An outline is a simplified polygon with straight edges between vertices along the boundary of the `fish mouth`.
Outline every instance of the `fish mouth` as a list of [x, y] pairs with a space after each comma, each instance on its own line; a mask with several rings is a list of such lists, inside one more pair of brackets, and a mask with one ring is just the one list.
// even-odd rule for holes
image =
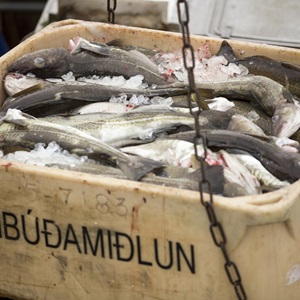
[[273, 117], [272, 118], [272, 133], [274, 136], [281, 137], [289, 137], [293, 135], [300, 127], [300, 109], [297, 105], [289, 103], [284, 103], [281, 105], [279, 105], [275, 112]]
[[70, 52], [71, 53], [75, 53], [79, 45], [80, 41], [81, 38], [79, 37], [75, 37], [71, 39], [70, 38], [67, 48]]
[[20, 73], [14, 72], [12, 73], [10, 73], [6, 75], [6, 76], [16, 79], [20, 79], [24, 77], [24, 75]]
[[78, 41], [73, 38], [74, 39], [70, 39], [68, 44], [67, 49], [71, 52], [75, 49]]

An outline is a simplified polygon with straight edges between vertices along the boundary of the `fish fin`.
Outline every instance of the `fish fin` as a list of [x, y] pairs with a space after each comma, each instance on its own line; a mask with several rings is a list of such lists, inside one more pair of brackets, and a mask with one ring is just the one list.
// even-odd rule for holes
[[[203, 88], [199, 89], [198, 87], [198, 89], [200, 92], [200, 101], [206, 100], [207, 99], [211, 99], [215, 97], [214, 91], [211, 89], [205, 89]], [[197, 89], [197, 86], [196, 87]]]
[[108, 48], [105, 44], [105, 47], [100, 46], [95, 44], [94, 46], [92, 45], [83, 45], [82, 44], [81, 49], [92, 53], [95, 54], [99, 55], [100, 56], [109, 57], [112, 55], [108, 52]]
[[113, 142], [110, 143], [110, 145], [116, 148], [120, 148], [124, 147], [140, 145], [149, 143], [155, 140], [155, 137], [154, 137], [151, 139], [144, 140], [138, 139], [127, 139], [119, 141]]
[[29, 94], [38, 90], [44, 89], [43, 88], [44, 86], [40, 83], [37, 84], [32, 86], [31, 86], [27, 88], [12, 95], [11, 98], [15, 98], [26, 94]]
[[[223, 168], [221, 165], [212, 165], [212, 166], [205, 163], [204, 165], [206, 178], [208, 182], [209, 181], [212, 193], [222, 195], [224, 190], [224, 181], [225, 183]], [[201, 169], [197, 169], [197, 170], [188, 175], [187, 176], [188, 179], [192, 180], [197, 181], [200, 183], [202, 179], [202, 173]], [[209, 191], [208, 185], [204, 184], [202, 187], [204, 192], [208, 193]]]
[[234, 53], [233, 49], [230, 45], [226, 40], [223, 40], [223, 41], [217, 54], [215, 55], [220, 56], [224, 56], [229, 63], [236, 62], [238, 60]]
[[288, 91], [289, 89], [289, 80], [287, 75], [285, 73], [285, 87]]
[[87, 156], [91, 155], [91, 154], [88, 150], [80, 148], [74, 148], [68, 151], [71, 152], [69, 153], [75, 154], [79, 156]]
[[285, 62], [281, 62], [281, 65], [286, 68], [294, 70], [300, 72], [300, 66], [294, 65], [295, 64], [290, 64]]
[[125, 45], [125, 41], [124, 40], [119, 38], [120, 39], [114, 39], [106, 43], [107, 46], [122, 47], [126, 46]]
[[196, 102], [199, 107], [203, 110], [209, 110], [209, 106], [208, 105], [203, 97], [201, 97], [200, 93], [198, 93], [199, 97], [199, 99], [197, 99], [197, 95], [196, 93], [192, 93], [191, 95], [191, 99], [195, 102]]
[[27, 119], [36, 119], [36, 118], [19, 110], [15, 109], [8, 109], [8, 111], [3, 116], [4, 112], [1, 113], [1, 117], [0, 121], [3, 122], [14, 124], [24, 126], [28, 125], [27, 124]]
[[240, 59], [238, 60], [241, 61], [251, 61], [251, 59], [259, 60], [264, 61], [276, 62], [275, 61], [275, 60], [269, 57], [261, 55], [255, 55], [247, 57]]
[[[88, 96], [84, 95], [77, 95], [74, 93], [70, 93], [70, 96], [68, 93], [64, 93], [60, 95], [60, 100], [69, 100], [76, 101], [93, 102], [98, 102], [107, 101], [111, 98], [109, 97], [108, 97], [105, 99], [101, 99], [89, 98]], [[84, 105], [84, 103], [79, 103], [80, 105]]]
[[142, 177], [153, 170], [157, 168], [163, 167], [162, 163], [151, 159], [145, 158], [138, 156], [134, 156], [128, 155], [130, 159], [131, 163], [120, 161], [117, 162], [118, 166], [129, 179], [137, 181]]
[[[282, 87], [282, 94], [287, 101], [288, 102], [290, 103], [294, 103], [294, 99], [292, 94], [289, 92], [288, 88]], [[288, 81], [286, 78], [287, 82], [287, 85], [289, 85]]]
[[271, 186], [263, 185], [261, 185], [260, 187], [262, 192], [266, 193], [267, 192], [271, 192], [276, 190], [279, 189]]
[[270, 143], [272, 140], [273, 139], [269, 136], [262, 136], [254, 134], [247, 133], [243, 133], [244, 135], [251, 136], [251, 137], [256, 138], [262, 141]]
[[138, 58], [145, 63], [149, 64], [151, 67], [155, 68], [156, 71], [156, 68], [158, 72], [158, 68], [156, 64], [147, 56], [143, 53], [135, 49], [134, 49], [127, 51], [134, 55]]
[[26, 126], [27, 124], [26, 119], [4, 119], [1, 121], [8, 123], [22, 126]]

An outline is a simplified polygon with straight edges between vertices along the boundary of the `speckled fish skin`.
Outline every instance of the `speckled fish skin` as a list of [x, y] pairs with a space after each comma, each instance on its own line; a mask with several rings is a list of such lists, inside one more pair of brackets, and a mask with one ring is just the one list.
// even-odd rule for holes
[[[227, 130], [223, 130], [204, 130], [202, 131], [206, 138], [208, 147], [214, 147], [223, 149], [232, 148], [243, 150], [248, 152], [260, 161], [264, 167], [276, 177], [281, 180], [286, 180], [291, 183], [300, 179], [300, 154], [296, 153], [286, 152], [273, 143], [271, 139], [265, 138], [259, 138], [249, 135], [237, 132]], [[192, 142], [195, 136], [195, 131], [188, 131], [168, 136], [168, 138], [177, 139], [181, 139]]]
[[[149, 106], [148, 108], [147, 106], [140, 109], [135, 109], [123, 114], [119, 114], [102, 118], [102, 116], [95, 114], [83, 115], [79, 118], [78, 116], [70, 117], [45, 117], [43, 120], [60, 124], [69, 125], [88, 133], [97, 138], [108, 143], [134, 138], [148, 139], [152, 140], [153, 135], [158, 132], [164, 132], [178, 126], [184, 125], [194, 129], [194, 118], [188, 113], [182, 113], [174, 111], [170, 108], [157, 108]], [[232, 115], [224, 112], [210, 110], [208, 111], [203, 111], [199, 119], [200, 123], [203, 128], [219, 128], [226, 129]]]
[[188, 114], [182, 114], [171, 111], [163, 111], [135, 112], [131, 112], [114, 115], [110, 117], [104, 118], [99, 117], [98, 120], [91, 120], [88, 114], [79, 121], [73, 121], [72, 117], [66, 118], [68, 119], [54, 117], [44, 118], [47, 121], [71, 126], [87, 133], [88, 133], [104, 142], [109, 143], [132, 138], [151, 139], [156, 132], [162, 132], [182, 124], [193, 127], [194, 123], [194, 119]]
[[[167, 166], [165, 167], [159, 168], [153, 172], [147, 174], [140, 179], [141, 182], [164, 186], [195, 191], [199, 191], [199, 182], [202, 177], [201, 169], [191, 172], [184, 171], [185, 168]], [[121, 179], [126, 179], [126, 176], [120, 170], [111, 167], [93, 163], [85, 162], [81, 164], [73, 167], [60, 164], [52, 164], [48, 166], [55, 166], [64, 169], [75, 171], [101, 175]], [[207, 180], [210, 180], [213, 194], [222, 195], [224, 190], [224, 181], [223, 168], [220, 166], [207, 166], [206, 171]], [[208, 192], [207, 186], [203, 186], [203, 191]], [[177, 173], [176, 177], [172, 176], [173, 172]]]
[[[276, 113], [278, 120], [277, 124], [272, 124], [272, 128], [271, 131], [280, 134], [277, 130], [273, 128], [273, 125], [280, 128], [284, 125], [287, 128], [293, 127], [293, 122], [290, 121], [298, 117], [298, 112], [292, 95], [285, 87], [271, 79], [263, 76], [245, 76], [224, 81], [214, 82], [205, 82], [197, 85], [198, 89], [212, 90], [213, 96], [224, 96], [230, 99], [244, 99], [252, 102], [261, 108], [264, 112], [270, 116], [272, 116]], [[294, 106], [294, 110], [289, 110], [288, 118], [286, 118], [284, 107]], [[281, 118], [281, 114], [285, 115]]]
[[221, 45], [220, 49], [217, 55], [222, 55], [226, 58], [228, 62], [233, 63], [240, 64], [248, 68], [249, 72], [252, 74], [265, 76], [270, 78], [274, 80], [284, 86], [288, 84], [288, 88], [291, 93], [299, 97], [300, 97], [300, 66], [295, 65], [284, 62], [274, 60], [264, 56], [254, 56], [244, 57], [240, 59], [236, 57], [232, 47], [230, 45], [225, 39]]
[[223, 96], [229, 99], [242, 99], [247, 100], [253, 102], [258, 106], [262, 108], [268, 115], [273, 116], [273, 115], [278, 104], [286, 102], [294, 103], [294, 99], [287, 89], [273, 80], [263, 76], [257, 76], [251, 75], [249, 76], [245, 76], [229, 79], [230, 80], [197, 83], [196, 87], [200, 90], [210, 90], [214, 96]]
[[60, 83], [51, 84], [41, 89], [35, 90], [29, 93], [23, 94], [15, 98], [7, 98], [0, 110], [5, 112], [10, 108], [20, 109], [24, 112], [32, 115], [36, 117], [41, 117], [54, 114], [64, 113], [70, 110], [88, 103], [95, 102], [108, 101], [113, 96], [117, 96], [125, 94], [129, 97], [136, 95], [144, 95], [145, 97], [164, 96], [169, 96], [187, 93], [185, 87], [168, 87], [153, 89], [134, 89], [81, 82], [62, 82]]
[[[183, 189], [189, 190], [198, 191], [199, 186], [198, 181], [192, 180], [186, 177], [187, 174], [181, 174], [181, 177], [176, 178], [169, 176], [162, 176], [158, 170], [158, 175], [151, 173], [147, 174], [140, 179], [141, 182], [158, 185]], [[72, 171], [82, 172], [110, 177], [120, 179], [127, 179], [126, 175], [120, 170], [116, 168], [95, 163], [84, 162], [84, 163], [77, 165], [73, 166], [61, 164], [52, 164], [48, 166], [54, 167], [53, 166], [57, 167], [61, 169], [66, 169]], [[165, 167], [163, 172], [168, 172], [169, 167]]]
[[116, 149], [81, 131], [69, 126], [64, 126], [26, 117], [18, 118], [14, 118], [12, 119], [4, 119], [0, 125], [0, 146], [22, 146], [30, 148], [34, 148], [36, 143], [43, 143], [47, 144], [53, 141], [55, 141], [63, 148], [71, 152], [89, 156], [94, 156], [109, 163], [115, 164], [117, 166], [124, 172], [129, 179], [137, 180], [153, 169], [162, 166], [162, 164], [153, 160], [129, 156]]
[[24, 55], [15, 61], [9, 68], [9, 72], [18, 72], [23, 74], [32, 73], [41, 78], [58, 78], [71, 71], [75, 77], [81, 77], [95, 75], [113, 76], [117, 75], [121, 75], [128, 78], [138, 74], [143, 75], [146, 83], [160, 85], [165, 85], [167, 82], [159, 72], [157, 66], [155, 69], [155, 65], [142, 60], [139, 55], [131, 51], [127, 51], [113, 47], [111, 49], [107, 46], [104, 50], [103, 55], [93, 53], [89, 51], [82, 51], [78, 53], [72, 54], [65, 48], [51, 48], [39, 50]]
[[265, 133], [265, 134], [270, 135], [272, 134], [272, 120], [270, 116], [269, 116], [259, 108], [252, 105], [249, 102], [240, 100], [231, 100], [234, 104], [235, 106], [229, 109], [228, 112], [232, 112], [232, 114], [236, 114], [243, 115], [247, 117], [251, 111], [255, 111], [259, 116], [260, 117], [254, 120], [252, 121], [261, 128]]
[[290, 184], [286, 181], [283, 181], [279, 180], [263, 167], [261, 163], [255, 158], [251, 155], [246, 152], [235, 152], [231, 155], [233, 155], [247, 167], [252, 174], [256, 176], [256, 178], [260, 181], [264, 188], [268, 187], [267, 188], [271, 190], [274, 190], [282, 188], [287, 186]]
[[266, 138], [266, 135], [263, 130], [252, 121], [245, 116], [236, 114], [237, 115], [233, 115], [227, 129], [229, 130], [247, 133], [250, 134], [260, 136], [265, 136]]

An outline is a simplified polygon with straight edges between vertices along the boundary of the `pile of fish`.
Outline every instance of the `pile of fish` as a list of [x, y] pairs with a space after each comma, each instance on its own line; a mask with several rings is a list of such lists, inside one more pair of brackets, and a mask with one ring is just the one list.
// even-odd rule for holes
[[[4, 160], [21, 151], [28, 153], [32, 150], [56, 143], [56, 150], [60, 148], [81, 159], [79, 163], [49, 161], [44, 165], [124, 179], [138, 180], [144, 182], [198, 191], [203, 171], [194, 154], [195, 121], [193, 115], [199, 109], [195, 102], [188, 106], [186, 74], [179, 54], [158, 52], [148, 49], [125, 46], [118, 39], [107, 44], [90, 42], [82, 38], [73, 38], [69, 44], [69, 48], [49, 48], [23, 55], [11, 65], [4, 80], [4, 86], [9, 96], [0, 109], [0, 147]], [[207, 48], [197, 50], [195, 75], [197, 88], [200, 92], [200, 103], [202, 110], [198, 119], [208, 147], [204, 166], [206, 177], [210, 181], [213, 193], [229, 197], [263, 193], [285, 187], [300, 179], [300, 103], [300, 67], [272, 60], [266, 57], [255, 56], [238, 59], [228, 42], [224, 41], [217, 55], [209, 55]], [[216, 78], [207, 78], [203, 75], [216, 60], [224, 76]], [[204, 156], [204, 147], [200, 143], [197, 147], [198, 155]], [[171, 57], [176, 64], [167, 63], [164, 57]]]

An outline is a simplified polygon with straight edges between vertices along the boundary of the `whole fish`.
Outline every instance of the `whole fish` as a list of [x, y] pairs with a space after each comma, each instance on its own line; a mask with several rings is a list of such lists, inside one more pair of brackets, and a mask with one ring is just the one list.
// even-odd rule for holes
[[[244, 99], [254, 103], [270, 116], [272, 116], [276, 113], [278, 122], [274, 125], [278, 128], [281, 128], [284, 121], [284, 128], [294, 128], [294, 119], [298, 117], [298, 113], [295, 101], [288, 90], [280, 84], [269, 78], [262, 76], [251, 75], [253, 76], [245, 76], [224, 81], [209, 82], [197, 83], [197, 87], [200, 91], [203, 90], [206, 94], [208, 90], [215, 96], [223, 96], [233, 100], [235, 98], [240, 99]], [[286, 115], [284, 107], [294, 105], [294, 109], [289, 110], [288, 117]], [[273, 133], [281, 134], [276, 129], [272, 129]], [[277, 109], [280, 105], [281, 109]], [[281, 114], [285, 115], [282, 118]]]
[[228, 42], [224, 40], [221, 45], [220, 49], [217, 55], [222, 55], [226, 58], [229, 63], [235, 63], [238, 65], [242, 65], [248, 68], [249, 72], [252, 74], [265, 76], [270, 78], [274, 80], [284, 86], [288, 86], [289, 91], [296, 96], [300, 97], [300, 66], [284, 62], [274, 60], [270, 58], [263, 56], [252, 56], [241, 58], [237, 58], [234, 53], [233, 49]]
[[24, 74], [31, 73], [40, 78], [57, 78], [71, 71], [76, 78], [94, 75], [99, 75], [110, 76], [121, 75], [128, 78], [137, 75], [143, 75], [145, 82], [149, 84], [162, 85], [168, 83], [159, 72], [158, 67], [144, 55], [137, 51], [126, 51], [119, 48], [109, 46], [102, 44], [97, 54], [90, 51], [82, 51], [73, 54], [65, 48], [51, 48], [39, 50], [26, 54], [16, 60], [9, 68], [9, 72], [16, 72]]
[[[188, 126], [191, 130], [194, 126], [194, 118], [188, 113], [182, 113], [174, 111], [170, 107], [152, 106], [151, 105], [132, 110], [126, 113], [113, 115], [110, 117], [105, 115], [103, 119], [101, 115], [95, 114], [91, 114], [71, 117], [55, 116], [42, 118], [42, 120], [59, 124], [72, 126], [93, 136], [107, 143], [112, 143], [128, 139], [138, 138], [143, 140], [148, 139], [152, 140], [154, 136], [158, 133], [167, 131], [182, 125]], [[203, 128], [221, 128], [226, 129], [232, 115], [223, 112], [208, 110], [203, 112], [198, 120]]]
[[157, 52], [157, 50], [153, 50], [153, 49], [136, 46], [134, 46], [126, 45], [126, 41], [122, 39], [115, 39], [110, 41], [105, 44], [104, 44], [100, 42], [93, 41], [89, 41], [79, 36], [77, 36], [69, 40], [68, 46], [68, 50], [72, 53], [78, 53], [85, 50], [93, 52], [98, 54], [102, 54], [103, 52], [103, 47], [107, 47], [107, 46], [111, 47], [120, 48], [123, 50], [129, 51], [131, 50], [135, 50], [142, 53], [143, 54], [148, 58], [152, 58]]
[[196, 88], [200, 90], [204, 96], [214, 96], [212, 97], [222, 96], [230, 99], [247, 100], [258, 106], [269, 115], [272, 117], [278, 104], [285, 102], [294, 103], [293, 97], [287, 89], [273, 80], [263, 76], [249, 75], [240, 77], [232, 78], [228, 80], [224, 80], [208, 82], [197, 83]]
[[18, 109], [36, 117], [40, 117], [55, 114], [63, 113], [88, 103], [89, 102], [97, 102], [108, 101], [111, 97], [125, 94], [129, 97], [136, 95], [143, 95], [148, 97], [161, 96], [168, 96], [186, 93], [186, 89], [182, 87], [156, 88], [158, 89], [133, 89], [121, 87], [107, 86], [98, 84], [79, 82], [64, 82], [52, 84], [40, 89], [27, 93], [22, 94], [15, 98], [8, 98], [0, 109], [0, 111], [6, 112], [10, 108]]
[[[281, 180], [286, 180], [291, 183], [300, 179], [300, 153], [293, 153], [285, 151], [280, 148], [273, 142], [271, 138], [261, 138], [237, 132], [226, 130], [219, 130], [202, 130], [207, 142], [207, 146], [212, 148], [213, 147], [224, 149], [229, 148], [233, 148], [246, 151], [252, 155], [260, 161], [264, 167], [276, 177]], [[195, 131], [188, 131], [168, 136], [168, 138], [177, 139], [181, 139], [192, 142], [195, 136]]]
[[24, 116], [19, 110], [11, 110], [1, 119], [0, 130], [0, 146], [23, 146], [29, 148], [34, 148], [35, 144], [40, 143], [48, 144], [54, 140], [64, 149], [77, 154], [95, 157], [103, 162], [114, 165], [121, 169], [128, 178], [134, 180], [138, 180], [147, 173], [154, 169], [163, 165], [159, 162], [139, 157], [131, 157], [101, 141], [81, 131], [69, 126], [64, 126], [57, 124], [47, 122]]
[[[202, 178], [201, 172], [195, 171], [191, 173], [182, 171], [186, 168], [176, 168], [175, 172], [182, 175], [177, 177], [170, 176], [170, 173], [174, 173], [174, 167], [167, 166], [165, 167], [156, 169], [155, 172], [149, 173], [144, 176], [140, 179], [141, 182], [163, 186], [189, 190], [195, 191], [199, 191], [199, 182]], [[71, 166], [66, 164], [51, 164], [47, 166], [52, 167], [57, 167], [61, 169], [65, 169], [73, 171], [89, 173], [93, 174], [102, 175], [109, 177], [121, 179], [127, 179], [126, 175], [118, 169], [112, 167], [94, 163], [84, 162], [83, 164]], [[224, 190], [224, 182], [223, 169], [219, 166], [215, 166], [211, 167], [209, 166], [206, 171], [207, 177], [212, 183], [211, 187], [213, 194], [222, 195]], [[208, 192], [208, 188], [204, 186], [204, 192]]]

